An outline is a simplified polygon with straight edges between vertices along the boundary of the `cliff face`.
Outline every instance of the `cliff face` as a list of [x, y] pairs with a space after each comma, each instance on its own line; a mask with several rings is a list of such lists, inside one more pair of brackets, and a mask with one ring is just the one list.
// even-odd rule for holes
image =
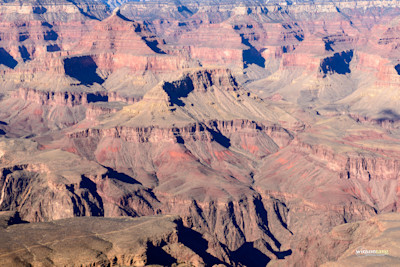
[[[4, 140], [2, 148], [1, 210], [18, 210], [23, 221], [46, 221], [79, 216], [145, 216], [157, 214], [179, 214], [185, 229], [195, 229], [208, 249], [207, 259], [216, 263], [252, 265], [281, 259], [290, 264], [299, 263], [305, 243], [323, 236], [337, 224], [369, 218], [379, 212], [397, 211], [398, 153], [389, 146], [398, 140], [396, 136], [385, 132], [374, 126], [362, 125], [347, 117], [324, 117], [300, 110], [291, 110], [291, 115], [275, 104], [260, 99], [243, 87], [228, 69], [196, 69], [184, 72], [176, 78], [162, 81], [143, 96], [132, 100], [117, 96], [115, 92], [48, 92], [32, 89], [21, 89], [3, 103], [21, 103], [19, 109], [40, 106], [43, 113], [37, 112], [37, 118], [43, 120], [29, 131], [37, 134], [33, 141]], [[58, 124], [61, 129], [56, 135], [52, 134], [45, 114], [55, 109], [75, 112], [81, 116], [71, 124]], [[35, 121], [23, 124], [23, 113], [17, 113], [1, 124], [4, 134], [9, 137], [22, 136]], [[321, 263], [327, 260], [307, 253], [307, 264]], [[53, 113], [54, 122], [71, 116], [63, 113]], [[259, 256], [253, 260], [246, 257], [249, 252]]]
[[[168, 216], [155, 216], [134, 219], [130, 218], [74, 218], [54, 221], [45, 223], [27, 224], [13, 224], [0, 229], [2, 233], [2, 244], [10, 245], [1, 247], [2, 259], [3, 264], [19, 266], [25, 264], [34, 264], [38, 262], [44, 262], [56, 265], [72, 264], [97, 265], [117, 265], [144, 266], [152, 264], [178, 264], [184, 262], [197, 266], [202, 266], [219, 262], [200, 247], [198, 248], [187, 243], [186, 236], [192, 234], [192, 238], [199, 242], [204, 241], [183, 226], [181, 221], [178, 217]], [[11, 218], [9, 214], [0, 214], [0, 218]], [[46, 241], [42, 239], [42, 232], [48, 233]], [[6, 258], [8, 254], [13, 254], [13, 258]], [[30, 252], [26, 252], [24, 248], [31, 248]], [[68, 232], [68, 237], [64, 236]]]
[[[128, 174], [152, 189], [161, 203], [159, 210], [163, 213], [179, 213], [187, 227], [194, 227], [203, 233], [213, 233], [213, 238], [226, 245], [232, 253], [248, 249], [262, 251], [265, 256], [262, 260], [279, 259], [293, 254], [300, 255], [301, 245], [308, 236], [321, 236], [336, 224], [369, 218], [379, 212], [396, 210], [398, 200], [396, 191], [398, 162], [397, 154], [383, 147], [360, 145], [359, 141], [379, 139], [396, 142], [393, 138], [378, 130], [354, 129], [354, 120], [343, 118], [338, 121], [319, 122], [318, 126], [304, 129], [300, 127], [285, 128], [278, 124], [257, 123], [244, 119], [204, 121], [186, 124], [177, 120], [185, 114], [192, 114], [191, 120], [205, 116], [193, 111], [189, 101], [191, 95], [201, 93], [203, 99], [207, 99], [207, 94], [213, 94], [220, 87], [229, 92], [241, 93], [242, 89], [231, 80], [217, 77], [227, 73], [206, 71], [182, 76], [179, 81], [169, 82], [164, 89], [164, 98], [155, 98], [154, 92], [148, 105], [141, 106], [139, 102], [106, 119], [102, 126], [82, 131], [76, 131], [68, 135], [68, 150], [71, 146], [78, 154]], [[161, 103], [165, 104], [165, 113], [157, 113], [158, 109], [153, 108], [151, 125], [140, 126], [146, 113], [141, 110], [153, 105], [158, 108]], [[163, 123], [157, 127], [158, 115], [167, 120], [175, 119], [176, 127], [168, 127]], [[336, 135], [326, 138], [322, 137], [327, 129], [332, 133], [341, 132], [341, 139]], [[244, 99], [237, 102], [237, 111], [250, 100]], [[306, 261], [311, 264], [322, 260], [317, 257]], [[252, 265], [243, 258], [237, 258], [238, 262]], [[216, 257], [223, 259], [223, 255], [214, 251]], [[149, 101], [149, 96], [145, 95], [142, 101]], [[313, 215], [317, 220], [305, 220]], [[183, 175], [179, 171], [182, 167], [186, 170]], [[120, 124], [112, 126], [114, 122], [119, 120]], [[382, 188], [391, 188], [389, 193]], [[346, 127], [353, 129], [347, 133]]]
[[[398, 223], [398, 213], [389, 213], [383, 215], [375, 216], [369, 219], [336, 226], [322, 238], [317, 240], [308, 240], [308, 244], [303, 244], [302, 256], [299, 260], [300, 264], [306, 264], [309, 257], [315, 253], [323, 252], [322, 260], [318, 263], [320, 264], [324, 261], [329, 261], [320, 266], [340, 266], [357, 265], [380, 264], [386, 264], [390, 263], [396, 265], [398, 262], [398, 255], [397, 250], [389, 249], [395, 245], [397, 241], [393, 238], [396, 232], [396, 227]], [[270, 265], [279, 264], [279, 262], [275, 262]]]
[[[350, 104], [353, 113], [359, 113], [372, 119], [383, 117], [380, 113], [389, 104], [391, 110], [399, 113], [396, 107], [384, 100], [382, 88], [394, 88], [397, 83], [397, 24], [391, 22], [397, 15], [397, 5], [389, 1], [383, 1], [378, 4], [367, 1], [329, 3], [321, 1], [311, 5], [303, 2], [288, 4], [273, 2], [266, 3], [225, 1], [218, 3], [218, 13], [205, 3], [199, 5], [192, 1], [182, 1], [181, 5], [156, 1], [146, 2], [130, 2], [120, 8], [120, 12], [126, 17], [145, 22], [147, 29], [176, 47], [186, 51], [191, 58], [198, 59], [204, 66], [229, 64], [236, 72], [245, 73], [244, 80], [250, 83], [249, 88], [266, 98], [275, 92], [287, 100], [305, 105], [333, 104], [343, 108]], [[380, 61], [376, 67], [369, 68], [362, 57], [370, 57]], [[378, 101], [366, 111], [371, 96], [381, 95], [382, 100]], [[229, 42], [219, 42], [218, 33], [223, 33]], [[396, 92], [390, 92], [391, 98], [398, 99]], [[374, 19], [367, 14], [376, 14]]]
[[8, 89], [15, 89], [10, 83], [19, 83], [21, 87], [31, 87], [34, 83], [36, 88], [47, 90], [64, 91], [70, 90], [69, 86], [101, 84], [112, 74], [128, 67], [130, 73], [141, 73], [149, 71], [156, 73], [171, 72], [191, 66], [198, 66], [198, 62], [193, 62], [183, 54], [165, 47], [165, 42], [147, 30], [142, 24], [129, 20], [116, 11], [112, 15], [104, 4], [94, 1], [61, 2], [56, 4], [42, 1], [43, 2], [3, 3], [0, 12], [2, 16], [0, 23], [0, 58], [1, 73], [4, 83], [4, 87]]
[[[80, 158], [69, 153], [55, 150], [39, 152], [33, 142], [14, 141], [3, 141], [2, 146], [2, 172], [0, 204], [3, 210], [18, 210], [22, 219], [30, 221], [45, 221], [80, 216], [115, 216], [128, 215], [133, 216], [153, 214], [150, 202], [158, 202], [151, 194], [133, 179], [89, 161], [80, 162]], [[71, 171], [68, 166], [75, 165], [75, 170]], [[125, 183], [125, 189], [119, 186]], [[24, 158], [20, 157], [26, 150]]]
[[[66, 91], [70, 85], [84, 85], [103, 84], [109, 90], [114, 90], [115, 82], [110, 86], [107, 79], [127, 70], [138, 77], [146, 72], [152, 72], [161, 81], [163, 74], [191, 67], [202, 66], [228, 66], [237, 74], [244, 74], [242, 79], [249, 84], [249, 88], [264, 97], [276, 92], [288, 100], [304, 104], [328, 102], [339, 106], [351, 103], [356, 114], [366, 107], [370, 95], [381, 94], [380, 87], [392, 88], [397, 84], [396, 57], [396, 25], [390, 26], [390, 20], [396, 16], [396, 9], [390, 1], [373, 5], [369, 2], [340, 2], [336, 5], [323, 2], [310, 5], [303, 3], [288, 5], [245, 3], [234, 9], [235, 3], [227, 1], [219, 4], [218, 12], [213, 11], [211, 5], [199, 5], [190, 1], [179, 4], [155, 2], [130, 2], [111, 13], [103, 5], [93, 1], [81, 1], [76, 3], [64, 2], [55, 5], [45, 1], [38, 4], [31, 2], [23, 4], [23, 10], [14, 12], [17, 3], [3, 3], [0, 49], [2, 71], [5, 81], [20, 81], [27, 88], [31, 82], [45, 90], [44, 81], [50, 83], [54, 90]], [[379, 68], [372, 74], [363, 57], [380, 58]], [[364, 115], [376, 119], [387, 103], [379, 100], [374, 110]], [[368, 16], [368, 12], [376, 14], [375, 21]], [[4, 88], [16, 89], [6, 82]], [[79, 76], [82, 71], [86, 73], [85, 77]], [[397, 112], [395, 105], [389, 107]]]

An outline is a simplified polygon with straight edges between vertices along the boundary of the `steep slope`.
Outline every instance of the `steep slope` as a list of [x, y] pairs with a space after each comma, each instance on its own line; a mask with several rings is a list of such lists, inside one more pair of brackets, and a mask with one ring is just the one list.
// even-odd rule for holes
[[342, 247], [341, 250], [343, 251], [336, 262], [329, 262], [321, 266], [339, 266], [360, 265], [364, 266], [381, 264], [394, 266], [399, 264], [399, 246], [397, 237], [398, 233], [399, 219], [399, 215], [396, 213], [389, 213], [375, 217], [367, 221], [363, 221], [350, 224], [342, 225], [335, 227], [329, 235], [331, 242], [341, 243]]
[[111, 169], [89, 161], [84, 161], [80, 158], [70, 153], [58, 150], [40, 151], [37, 143], [30, 141], [1, 139], [1, 163], [2, 177], [0, 183], [1, 192], [0, 199], [1, 210], [16, 210], [24, 220], [33, 221], [45, 221], [78, 216], [105, 216], [109, 217], [127, 215], [133, 216], [153, 214], [158, 202], [152, 193], [135, 180]]
[[[333, 104], [337, 112], [348, 111], [377, 121], [385, 117], [385, 107], [398, 114], [396, 102], [390, 102], [382, 95], [389, 93], [392, 99], [396, 99], [396, 90], [390, 89], [396, 86], [398, 57], [396, 43], [398, 7], [390, 1], [383, 1], [379, 6], [369, 2], [316, 2], [312, 5], [300, 2], [292, 5], [279, 5], [275, 2], [262, 3], [258, 1], [223, 1], [218, 4], [218, 13], [211, 8], [212, 4], [199, 4], [194, 1], [182, 1], [178, 4], [152, 1], [148, 2], [131, 2], [121, 6], [121, 12], [124, 16], [145, 22], [147, 29], [164, 38], [169, 43], [186, 50], [191, 57], [199, 60], [204, 65], [229, 65], [235, 72], [245, 74], [239, 80], [247, 83], [250, 89], [262, 97], [278, 95], [285, 100], [307, 106], [317, 106], [322, 109], [332, 109]], [[228, 37], [229, 42], [218, 41], [218, 33]], [[367, 111], [368, 104], [375, 95], [374, 108]]]
[[72, 21], [81, 18], [85, 18], [101, 20], [110, 15], [110, 10], [101, 0], [78, 0], [74, 1], [66, 0], [60, 0], [56, 2], [49, 0], [14, 0], [10, 1], [6, 0], [1, 0], [2, 11], [5, 16], [2, 16], [2, 20], [7, 21], [17, 21], [28, 16], [35, 19], [39, 18], [43, 18], [51, 23], [57, 21]]
[[[398, 265], [399, 259], [398, 260], [399, 248], [397, 239], [399, 218], [398, 213], [389, 213], [373, 217], [367, 220], [344, 224], [336, 226], [328, 233], [318, 239], [309, 239], [307, 244], [303, 243], [302, 257], [297, 261], [303, 265], [308, 264], [308, 260], [317, 258], [319, 264], [326, 262], [320, 266], [373, 266], [378, 264], [382, 264], [386, 266], [394, 266]], [[273, 262], [270, 266], [279, 266], [279, 262]]]
[[[162, 82], [146, 94], [142, 100], [116, 113], [102, 118], [99, 125], [91, 129], [69, 133], [69, 143], [77, 153], [128, 174], [147, 186], [154, 188], [154, 193], [163, 204], [173, 197], [180, 207], [170, 204], [161, 208], [162, 212], [181, 213], [187, 226], [199, 228], [202, 233], [213, 231], [217, 240], [239, 254], [249, 246], [261, 251], [270, 259], [284, 258], [292, 253], [298, 254], [306, 237], [323, 235], [335, 225], [370, 217], [379, 212], [396, 210], [398, 200], [396, 191], [398, 163], [397, 153], [387, 147], [399, 141], [395, 136], [391, 136], [376, 128], [358, 125], [348, 117], [329, 119], [303, 114], [303, 120], [313, 120], [314, 126], [303, 130], [301, 123], [277, 107], [253, 97], [236, 83], [226, 70], [209, 70], [205, 69], [184, 74], [176, 81]], [[208, 216], [216, 204], [227, 208], [216, 208], [216, 219]], [[244, 258], [239, 258], [238, 262], [249, 264]], [[317, 220], [304, 220], [313, 215]], [[368, 136], [371, 146], [364, 141]], [[393, 188], [390, 193], [382, 188]], [[248, 219], [244, 219], [243, 214], [249, 214]], [[186, 172], [182, 173], [177, 170], [184, 168]], [[357, 141], [363, 140], [362, 147]], [[229, 219], [219, 220], [224, 216]]]
[[[240, 85], [228, 69], [203, 69], [187, 70], [175, 79], [162, 81], [135, 103], [87, 117], [73, 126], [58, 133], [39, 136], [35, 138], [43, 152], [34, 152], [14, 156], [26, 160], [10, 160], [4, 173], [3, 192], [16, 192], [15, 196], [4, 194], [3, 210], [20, 210], [21, 217], [26, 220], [39, 221], [75, 216], [118, 216], [122, 215], [139, 216], [161, 213], [181, 215], [184, 227], [195, 228], [207, 241], [212, 256], [225, 263], [251, 265], [255, 263], [245, 257], [249, 252], [260, 256], [254, 260], [266, 263], [274, 259], [284, 259], [293, 264], [298, 261], [305, 240], [322, 236], [337, 224], [369, 218], [378, 212], [395, 211], [397, 206], [398, 153], [390, 147], [399, 140], [396, 136], [374, 126], [360, 125], [347, 116], [330, 118], [279, 104], [261, 100]], [[42, 173], [53, 173], [64, 190], [57, 194], [63, 198], [63, 213], [39, 209], [36, 203], [59, 203], [58, 198], [52, 198], [54, 181]], [[30, 177], [22, 188], [9, 190], [20, 177]], [[45, 198], [37, 197], [38, 180], [48, 193], [41, 193]], [[75, 167], [81, 164], [102, 170], [94, 176], [90, 169]], [[306, 260], [311, 264], [321, 260], [311, 256]], [[72, 178], [64, 173], [75, 165]], [[4, 144], [12, 151], [19, 150], [8, 144]], [[227, 249], [223, 251], [214, 244], [220, 244]], [[89, 161], [75, 163], [82, 157]], [[64, 160], [62, 167], [58, 164], [62, 156]], [[42, 162], [39, 169], [35, 167], [36, 162]], [[76, 105], [88, 105], [87, 100]], [[65, 104], [74, 107], [75, 102]], [[56, 147], [75, 154], [60, 151]], [[105, 107], [112, 104], [105, 101]], [[316, 220], [305, 220], [312, 217]]]
[[[15, 224], [0, 228], [1, 236], [0, 258], [3, 264], [7, 265], [20, 266], [43, 264], [50, 266], [71, 265], [116, 265], [143, 266], [161, 264], [188, 264], [198, 266], [209, 264], [210, 256], [205, 250], [197, 249], [194, 243], [188, 243], [186, 235], [192, 233], [183, 227], [179, 218], [175, 216], [152, 216], [140, 218], [76, 218], [60, 220], [43, 223]], [[7, 214], [0, 213], [0, 218], [7, 218]], [[193, 237], [193, 242], [201, 241], [201, 239]]]
[[[30, 9], [40, 4], [28, 2], [23, 4], [29, 9], [26, 13], [16, 14], [10, 8], [15, 7], [15, 3], [7, 3], [2, 10], [5, 20], [0, 23], [0, 64], [4, 99], [0, 108], [2, 111], [1, 118], [7, 125], [9, 136], [15, 137], [40, 134], [73, 125], [84, 119], [87, 112], [91, 112], [88, 104], [96, 102], [120, 101], [130, 103], [142, 98], [143, 94], [157, 83], [160, 75], [196, 64], [185, 58], [165, 52], [166, 48], [162, 41], [144, 29], [141, 24], [125, 19], [116, 13], [102, 21], [82, 15], [75, 5], [59, 3], [52, 10], [49, 3], [40, 3], [48, 8], [43, 14], [37, 15]], [[77, 12], [76, 16], [68, 16], [67, 22], [62, 19], [63, 14], [58, 12], [64, 10]], [[56, 18], [49, 15], [54, 11], [61, 17]]]
[[[3, 19], [0, 23], [0, 64], [3, 88], [12, 90], [20, 87], [39, 89], [46, 91], [94, 91], [88, 88], [93, 85], [97, 86], [96, 90], [106, 90], [100, 86], [110, 74], [116, 76], [126, 75], [127, 68], [130, 74], [138, 72], [136, 76], [145, 76], [144, 72], [154, 72], [159, 73], [170, 72], [190, 66], [198, 66], [198, 63], [191, 61], [166, 47], [162, 39], [158, 38], [149, 32], [140, 24], [122, 17], [117, 10], [112, 14], [105, 12], [102, 21], [82, 11], [81, 5], [86, 5], [86, 9], [93, 12], [102, 6], [96, 2], [70, 2], [66, 1], [55, 4], [51, 2], [30, 2], [22, 4], [26, 11], [15, 12], [16, 3], [5, 3], [1, 11]], [[36, 8], [43, 8], [40, 15], [36, 13]], [[112, 81], [104, 85], [116, 84]]]
[[[87, 158], [133, 179], [153, 192], [159, 204], [147, 201], [154, 213], [181, 214], [185, 227], [195, 227], [211, 243], [220, 242], [236, 255], [233, 259], [225, 256], [224, 252], [212, 246], [209, 252], [223, 262], [241, 262], [246, 261], [242, 250], [264, 251], [266, 255], [261, 257], [265, 263], [271, 258], [283, 257], [291, 252], [282, 247], [270, 228], [283, 229], [281, 236], [290, 235], [282, 226], [274, 212], [271, 213], [270, 221], [265, 225], [268, 206], [262, 202], [260, 195], [252, 189], [253, 175], [257, 160], [277, 151], [281, 147], [286, 146], [292, 139], [291, 133], [277, 123], [279, 121], [295, 128], [300, 126], [296, 120], [279, 108], [271, 106], [256, 98], [239, 86], [230, 72], [225, 69], [200, 69], [185, 73], [176, 80], [162, 82], [144, 96], [142, 100], [132, 105], [126, 106], [119, 112], [99, 117], [98, 125], [87, 129], [87, 122], [83, 121], [67, 132], [66, 139], [53, 141], [41, 138], [37, 139], [43, 147], [59, 147]], [[248, 214], [250, 219], [245, 219], [244, 214]], [[180, 172], [183, 167], [186, 171]]]

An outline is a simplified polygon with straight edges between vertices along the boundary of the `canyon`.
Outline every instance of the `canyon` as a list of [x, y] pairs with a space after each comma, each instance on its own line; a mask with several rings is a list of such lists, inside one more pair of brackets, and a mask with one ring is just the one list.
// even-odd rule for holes
[[[0, 262], [12, 266], [331, 266], [399, 265], [400, 248], [397, 241], [400, 203], [400, 97], [398, 89], [400, 85], [400, 3], [396, 1], [246, 1], [232, 0], [210, 1], [140, 1], [60, 0], [4, 1], [0, 3]], [[387, 256], [356, 256], [361, 249], [389, 251]]]

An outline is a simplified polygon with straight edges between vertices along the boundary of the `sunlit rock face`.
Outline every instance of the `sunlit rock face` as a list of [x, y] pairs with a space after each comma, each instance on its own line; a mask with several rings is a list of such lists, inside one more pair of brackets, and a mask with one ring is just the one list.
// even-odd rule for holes
[[[399, 89], [400, 82], [399, 25], [400, 5], [392, 1], [302, 2], [224, 1], [45, 1], [0, 1], [0, 239], [0, 261], [12, 265], [126, 265], [261, 266], [332, 266], [376, 264], [398, 264], [398, 247], [393, 239], [399, 219], [400, 126]], [[365, 245], [367, 249], [389, 249], [391, 257], [352, 257], [355, 249]]]

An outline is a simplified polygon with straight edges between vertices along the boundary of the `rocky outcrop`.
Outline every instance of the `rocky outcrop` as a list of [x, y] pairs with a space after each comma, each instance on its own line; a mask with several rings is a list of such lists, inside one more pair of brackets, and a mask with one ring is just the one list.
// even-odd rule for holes
[[47, 91], [38, 90], [27, 88], [21, 88], [17, 91], [12, 93], [12, 97], [22, 99], [27, 101], [36, 103], [41, 105], [56, 106], [68, 106], [73, 107], [79, 105], [83, 105], [87, 106], [91, 103], [104, 102], [123, 102], [131, 104], [139, 101], [142, 97], [129, 97], [121, 96], [116, 92], [68, 92], [70, 91], [62, 92]]
[[339, 174], [341, 178], [352, 179], [358, 179], [366, 181], [370, 181], [371, 179], [382, 180], [389, 179], [387, 180], [397, 179], [397, 173], [399, 166], [399, 162], [393, 151], [377, 148], [371, 148], [359, 146], [356, 144], [352, 144], [351, 141], [364, 140], [361, 138], [370, 138], [372, 137], [351, 136], [346, 138], [347, 142], [343, 142], [344, 145], [353, 145], [357, 148], [363, 148], [364, 151], [360, 150], [356, 152], [346, 153], [342, 153], [335, 151], [336, 149], [329, 146], [323, 145], [305, 143], [297, 140], [293, 143], [301, 149], [305, 149], [304, 153], [312, 155], [319, 159], [331, 163], [330, 165], [333, 171], [337, 171], [341, 170]]
[[[23, 87], [30, 87], [34, 82], [39, 89], [49, 90], [49, 86], [55, 91], [69, 91], [71, 85], [78, 85], [89, 86], [102, 84], [108, 76], [120, 70], [128, 68], [131, 73], [148, 71], [156, 73], [170, 72], [192, 66], [199, 66], [197, 62], [191, 61], [182, 54], [165, 47], [164, 41], [148, 31], [142, 24], [128, 20], [117, 12], [110, 14], [105, 5], [96, 1], [88, 1], [62, 2], [55, 4], [47, 1], [42, 3], [25, 2], [20, 4], [25, 12], [12, 10], [19, 6], [14, 3], [3, 3], [2, 8], [2, 16], [4, 20], [0, 22], [1, 35], [0, 33], [0, 72], [5, 81], [11, 79], [12, 83], [17, 82]], [[10, 84], [6, 84], [5, 89], [14, 89]], [[100, 12], [103, 6], [105, 9], [102, 16]], [[48, 86], [42, 86], [45, 82]]]
[[[247, 49], [246, 45], [243, 44], [241, 38], [230, 25], [224, 25], [212, 24], [187, 32], [183, 32], [179, 37], [179, 42], [192, 58], [199, 59], [204, 66], [217, 64], [225, 66], [228, 65], [236, 65], [242, 68], [243, 62], [243, 50]], [[229, 42], [229, 46], [225, 45]]]
[[[399, 221], [398, 214], [394, 213], [390, 213], [378, 216], [365, 221], [362, 221], [350, 224], [337, 226], [331, 231], [327, 239], [332, 243], [340, 243], [339, 249], [341, 253], [335, 257], [331, 258], [329, 262], [325, 263], [323, 266], [363, 265], [372, 264], [391, 264], [395, 265], [399, 262], [397, 246], [397, 241], [393, 237], [396, 232]], [[383, 242], [380, 240], [386, 240]], [[355, 255], [359, 257], [354, 257]]]
[[[156, 126], [150, 127], [139, 127], [135, 128], [127, 127], [119, 127], [108, 129], [89, 129], [84, 131], [71, 133], [67, 136], [73, 141], [76, 139], [95, 139], [112, 138], [121, 140], [125, 142], [139, 143], [149, 143], [161, 141], [166, 142], [180, 143], [182, 144], [199, 141], [204, 142], [215, 142], [220, 145], [227, 148], [234, 146], [249, 153], [263, 157], [270, 153], [276, 152], [279, 147], [283, 147], [290, 143], [292, 137], [290, 133], [285, 129], [275, 125], [267, 126], [244, 120], [235, 120], [233, 121], [210, 121], [203, 123], [199, 123], [188, 125], [184, 127], [162, 128]], [[256, 144], [251, 144], [253, 140]], [[258, 140], [261, 138], [266, 140]]]
[[[45, 262], [51, 266], [56, 266], [68, 264], [91, 265], [121, 265], [142, 266], [160, 264], [189, 264], [195, 266], [202, 266], [216, 263], [204, 248], [195, 244], [203, 239], [194, 235], [193, 241], [187, 238], [193, 232], [183, 227], [178, 216], [155, 216], [143, 218], [74, 218], [34, 224], [20, 224], [9, 226], [5, 229], [1, 229], [2, 244], [9, 244], [0, 248], [0, 256], [4, 264], [18, 266], [40, 262]], [[43, 231], [48, 233], [43, 241]], [[64, 235], [68, 232], [68, 236]]]
[[81, 0], [73, 1], [63, 0], [56, 2], [44, 0], [40, 1], [35, 1], [31, 0], [25, 1], [15, 0], [17, 1], [3, 1], [1, 4], [1, 12], [7, 15], [2, 19], [7, 20], [13, 20], [17, 21], [22, 17], [40, 15], [49, 21], [59, 21], [61, 17], [63, 21], [68, 21], [75, 20], [78, 18], [82, 20], [89, 19], [95, 19], [102, 20], [110, 14], [110, 10], [102, 1], [96, 0], [89, 0], [91, 1]]
[[[110, 169], [105, 168], [92, 162], [79, 162], [79, 158], [67, 152], [58, 151], [40, 152], [32, 147], [33, 143], [13, 141], [9, 142], [3, 141], [2, 160], [2, 174], [0, 182], [0, 202], [1, 210], [16, 210], [24, 220], [33, 221], [45, 221], [78, 216], [105, 216], [109, 217], [125, 215], [134, 216], [154, 214], [156, 205], [149, 203], [158, 202], [149, 190], [143, 187], [134, 179]], [[14, 156], [22, 153], [23, 149], [27, 149], [31, 152], [23, 159]], [[62, 167], [63, 163], [67, 165], [75, 163], [75, 171], [70, 171]], [[16, 155], [10, 154], [12, 148], [16, 149]], [[64, 158], [64, 163], [58, 161]], [[126, 185], [121, 187], [122, 183]]]
[[[182, 236], [177, 237], [179, 242], [193, 244], [193, 239], [204, 244], [201, 248], [192, 247], [205, 262], [236, 264], [249, 262], [241, 250], [267, 254], [260, 258], [266, 263], [271, 259], [281, 258], [290, 254], [289, 250], [281, 245], [270, 229], [282, 227], [275, 211], [266, 209], [273, 206], [279, 207], [279, 203], [272, 205], [267, 202], [263, 204], [261, 197], [256, 194], [244, 196], [234, 201], [195, 201], [182, 196], [169, 196], [160, 191], [156, 192], [145, 188], [137, 181], [131, 177], [108, 168], [101, 167], [93, 162], [84, 161], [78, 162], [79, 158], [66, 152], [48, 150], [43, 152], [37, 151], [31, 142], [8, 141], [3, 144], [1, 162], [3, 166], [9, 166], [12, 162], [20, 164], [10, 167], [3, 167], [2, 172], [0, 205], [2, 210], [17, 210], [23, 220], [35, 222], [82, 216], [101, 216], [108, 217], [129, 216], [134, 217], [160, 213], [169, 214], [180, 213], [183, 219], [177, 231], [182, 231]], [[168, 248], [174, 259], [181, 255], [179, 251], [174, 251], [173, 246]], [[18, 157], [28, 151], [31, 158], [26, 157], [21, 161]], [[60, 164], [67, 167], [72, 163], [75, 167], [73, 171], [63, 168]], [[161, 243], [163, 248], [169, 241], [165, 240]], [[145, 254], [141, 254], [142, 260], [146, 261]], [[181, 256], [188, 257], [189, 250]], [[106, 222], [94, 219], [100, 224]], [[197, 229], [196, 233], [189, 228]], [[63, 158], [63, 162], [59, 162], [59, 158]], [[21, 164], [25, 160], [30, 163]], [[146, 248], [138, 245], [138, 249]], [[147, 258], [148, 262], [155, 259]], [[91, 240], [87, 245], [93, 244]], [[226, 244], [226, 248], [220, 244]]]
[[[335, 226], [329, 233], [318, 239], [309, 238], [306, 242], [302, 244], [302, 259], [299, 258], [298, 264], [305, 265], [311, 264], [310, 260], [318, 259], [316, 264], [321, 264], [321, 266], [339, 266], [360, 265], [364, 266], [370, 264], [391, 264], [396, 265], [399, 261], [398, 256], [397, 241], [394, 237], [396, 232], [396, 228], [399, 222], [399, 217], [397, 213], [390, 213], [382, 215], [376, 216], [369, 219]], [[270, 262], [271, 266], [278, 266], [283, 262]], [[292, 264], [290, 261], [285, 264]]]
[[88, 104], [88, 99], [93, 98], [106, 99], [106, 96], [104, 96], [100, 93], [89, 93], [75, 92], [77, 93], [71, 92], [49, 92], [41, 91], [33, 89], [25, 88], [20, 88], [19, 91], [13, 93], [13, 97], [36, 103], [42, 105], [49, 105], [56, 106], [54, 105], [68, 106], [72, 107], [77, 105]]
[[336, 73], [344, 75], [345, 74], [350, 73], [350, 70], [349, 65], [353, 57], [353, 51], [351, 50], [349, 51], [344, 51], [340, 53], [335, 53], [332, 57], [326, 58], [321, 62], [321, 70], [324, 74], [324, 75]]
[[101, 22], [91, 24], [93, 28], [88, 30], [86, 35], [80, 41], [77, 47], [78, 51], [91, 54], [98, 67], [104, 71], [112, 72], [119, 68], [129, 68], [133, 71], [142, 71], [146, 70], [161, 71], [171, 71], [183, 68], [189, 64], [188, 59], [167, 54], [164, 42], [160, 39], [148, 32], [144, 26], [136, 22], [128, 20], [121, 15], [116, 11], [113, 15]]

